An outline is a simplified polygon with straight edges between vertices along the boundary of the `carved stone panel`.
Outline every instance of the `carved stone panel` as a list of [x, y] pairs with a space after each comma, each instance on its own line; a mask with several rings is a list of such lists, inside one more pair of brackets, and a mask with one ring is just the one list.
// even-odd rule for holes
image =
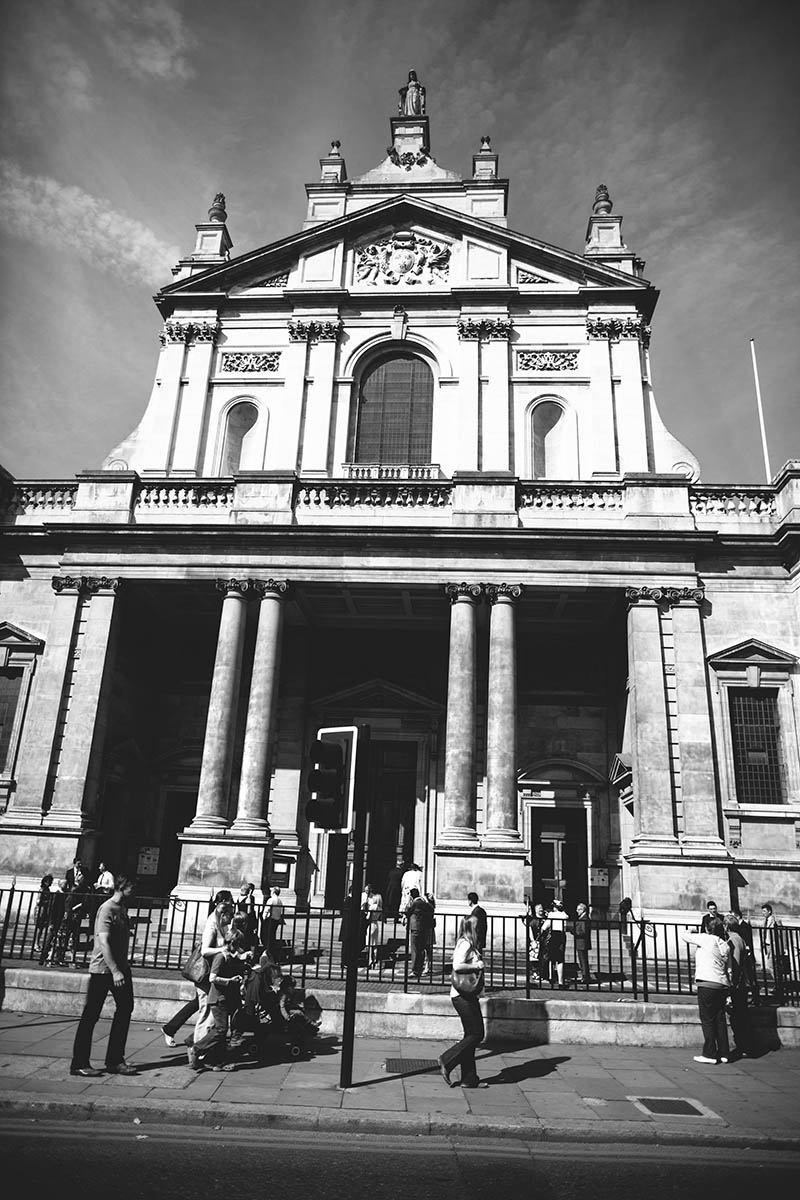
[[383, 284], [398, 285], [431, 285], [448, 281], [451, 252], [450, 247], [446, 244], [410, 231], [399, 231], [378, 242], [362, 245], [356, 249], [355, 275], [358, 283], [378, 286]]
[[522, 371], [573, 371], [577, 369], [578, 363], [578, 351], [572, 350], [563, 351], [549, 350], [536, 350], [530, 351], [520, 350], [517, 356], [517, 370]]

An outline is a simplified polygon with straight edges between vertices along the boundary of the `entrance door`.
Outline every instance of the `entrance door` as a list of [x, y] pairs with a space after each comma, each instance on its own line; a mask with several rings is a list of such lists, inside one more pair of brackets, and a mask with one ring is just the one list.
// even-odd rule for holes
[[532, 895], [535, 903], [542, 903], [548, 910], [554, 899], [561, 899], [568, 911], [572, 912], [579, 901], [588, 902], [588, 866], [585, 813], [583, 809], [554, 808], [533, 810], [531, 859], [532, 867]]
[[398, 857], [410, 862], [413, 857], [417, 762], [417, 743], [409, 741], [372, 741], [370, 753], [370, 802], [365, 871], [365, 882], [369, 882], [375, 891], [384, 894], [388, 872], [394, 867]]

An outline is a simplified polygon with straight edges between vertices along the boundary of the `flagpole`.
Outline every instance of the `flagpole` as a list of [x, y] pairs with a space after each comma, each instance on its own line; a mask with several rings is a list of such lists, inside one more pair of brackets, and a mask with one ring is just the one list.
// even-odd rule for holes
[[761, 395], [758, 372], [754, 339], [750, 338], [750, 344], [758, 412], [766, 478], [766, 483], [770, 484], [772, 476], [769, 459], [766, 433]]

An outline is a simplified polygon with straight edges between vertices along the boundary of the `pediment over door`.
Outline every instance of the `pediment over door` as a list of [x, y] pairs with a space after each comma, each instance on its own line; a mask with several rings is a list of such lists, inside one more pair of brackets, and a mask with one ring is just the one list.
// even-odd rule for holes
[[444, 706], [429, 698], [376, 677], [363, 684], [315, 699], [310, 706], [315, 711], [362, 713], [376, 711], [386, 714], [395, 713], [413, 714], [417, 716], [428, 714], [432, 719], [441, 716]]
[[796, 656], [756, 639], [752, 638], [708, 656], [709, 665], [715, 669], [744, 667], [752, 665], [774, 667], [788, 669], [798, 664]]

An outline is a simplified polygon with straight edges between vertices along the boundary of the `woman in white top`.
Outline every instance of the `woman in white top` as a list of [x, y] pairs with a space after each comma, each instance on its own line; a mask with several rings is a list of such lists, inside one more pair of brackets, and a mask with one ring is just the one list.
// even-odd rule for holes
[[453, 953], [452, 965], [454, 980], [458, 978], [478, 984], [473, 991], [465, 992], [453, 985], [450, 992], [451, 1001], [462, 1022], [463, 1034], [461, 1041], [446, 1049], [438, 1060], [442, 1076], [449, 1087], [455, 1086], [450, 1076], [456, 1065], [461, 1065], [461, 1086], [467, 1088], [485, 1088], [489, 1085], [481, 1082], [477, 1074], [475, 1060], [475, 1050], [484, 1041], [485, 1029], [478, 996], [482, 990], [484, 965], [478, 943], [477, 931], [478, 923], [474, 916], [462, 919]]
[[732, 953], [724, 923], [721, 918], [714, 918], [708, 925], [708, 931], [699, 933], [681, 931], [680, 935], [688, 944], [696, 947], [695, 964], [695, 982], [697, 991], [699, 1015], [704, 1038], [703, 1053], [694, 1057], [695, 1061], [708, 1064], [727, 1063], [729, 1056], [729, 1046], [725, 1007], [731, 984], [731, 967]]
[[374, 967], [378, 965], [378, 948], [381, 943], [381, 933], [380, 928], [383, 918], [383, 902], [381, 894], [373, 891], [368, 883], [362, 896], [362, 910], [366, 924], [365, 936], [369, 967]]
[[[201, 941], [201, 953], [210, 966], [216, 956], [225, 944], [225, 934], [229, 928], [234, 909], [232, 894], [229, 890], [222, 890], [216, 895], [214, 908], [206, 920]], [[171, 1047], [176, 1046], [175, 1037], [176, 1033], [190, 1018], [194, 1013], [198, 1014], [194, 1032], [195, 1037], [202, 1022], [207, 1018], [209, 1010], [208, 995], [210, 984], [207, 978], [202, 984], [196, 984], [196, 993], [195, 998], [182, 1006], [162, 1028], [166, 1044]]]

